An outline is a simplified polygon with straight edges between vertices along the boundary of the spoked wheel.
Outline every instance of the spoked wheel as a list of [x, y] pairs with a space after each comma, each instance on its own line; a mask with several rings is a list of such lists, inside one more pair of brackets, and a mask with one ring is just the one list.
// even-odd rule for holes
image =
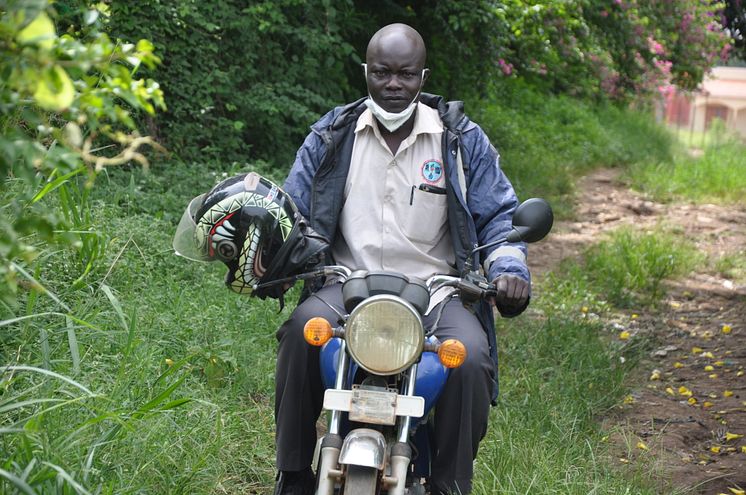
[[377, 493], [378, 475], [378, 470], [374, 468], [361, 466], [349, 465], [346, 473], [343, 495], [372, 495]]

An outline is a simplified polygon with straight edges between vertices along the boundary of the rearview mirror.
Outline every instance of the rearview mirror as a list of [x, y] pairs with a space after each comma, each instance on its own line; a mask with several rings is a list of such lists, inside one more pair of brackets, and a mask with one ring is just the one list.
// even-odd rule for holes
[[512, 219], [513, 229], [506, 238], [506, 242], [524, 242], [531, 243], [536, 242], [544, 238], [551, 230], [553, 223], [553, 212], [548, 202], [540, 198], [532, 198], [525, 201], [519, 205], [514, 214]]

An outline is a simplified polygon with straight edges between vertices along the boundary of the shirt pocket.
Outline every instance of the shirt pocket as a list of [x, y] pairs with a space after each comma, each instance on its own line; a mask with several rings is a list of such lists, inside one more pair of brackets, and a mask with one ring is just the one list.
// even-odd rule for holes
[[412, 242], [423, 244], [432, 244], [440, 239], [446, 227], [447, 211], [447, 198], [446, 194], [435, 193], [413, 188], [411, 204], [401, 210], [399, 220], [403, 234]]

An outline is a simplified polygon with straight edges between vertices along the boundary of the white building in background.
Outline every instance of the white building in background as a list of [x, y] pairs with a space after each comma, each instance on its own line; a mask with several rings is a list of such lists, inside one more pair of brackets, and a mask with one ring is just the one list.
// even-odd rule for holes
[[726, 127], [738, 133], [746, 140], [746, 67], [715, 67], [702, 83], [698, 91], [691, 93], [672, 93], [666, 98], [665, 107], [665, 116], [666, 122], [681, 129], [699, 132], [708, 130], [714, 118], [719, 118], [725, 123]]

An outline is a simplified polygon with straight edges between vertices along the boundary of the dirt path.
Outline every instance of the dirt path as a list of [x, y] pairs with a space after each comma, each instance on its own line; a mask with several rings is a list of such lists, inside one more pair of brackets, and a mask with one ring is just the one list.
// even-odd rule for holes
[[[641, 364], [631, 385], [633, 393], [603, 423], [613, 433], [611, 440], [615, 454], [620, 463], [640, 461], [660, 478], [663, 486], [669, 483], [697, 494], [740, 494], [746, 486], [746, 285], [741, 285], [704, 266], [687, 278], [669, 284], [667, 296], [656, 310], [645, 309], [616, 316], [607, 324], [629, 331], [633, 339], [640, 335], [651, 336], [657, 346]], [[557, 223], [549, 239], [531, 248], [532, 271], [538, 276], [557, 266], [561, 259], [577, 256], [603, 233], [627, 224], [643, 229], [661, 224], [679, 229], [712, 259], [746, 249], [746, 209], [712, 205], [660, 204], [649, 201], [623, 184], [616, 170], [601, 170], [584, 178], [578, 186], [577, 221]]]

